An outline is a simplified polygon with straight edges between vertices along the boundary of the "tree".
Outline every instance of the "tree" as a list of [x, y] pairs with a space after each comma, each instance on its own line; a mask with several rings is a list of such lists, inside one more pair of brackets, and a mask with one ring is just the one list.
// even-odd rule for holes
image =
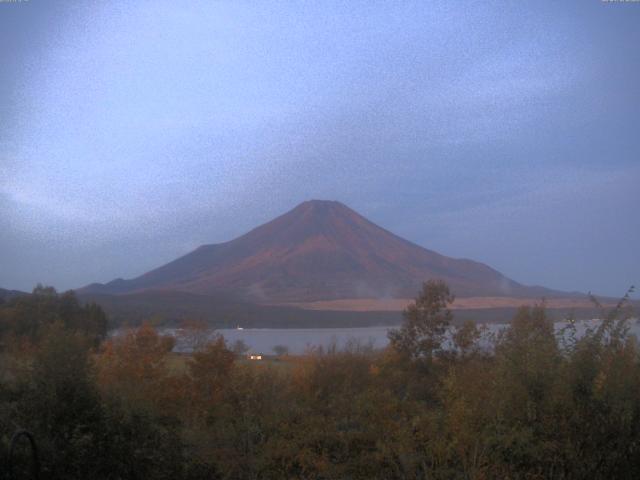
[[189, 375], [192, 382], [191, 390], [194, 398], [199, 402], [204, 411], [219, 401], [225, 386], [227, 384], [235, 359], [234, 353], [227, 348], [223, 336], [218, 336], [215, 341], [211, 342], [200, 351], [194, 353], [191, 360], [188, 363]]
[[16, 419], [26, 428], [34, 433], [37, 438], [46, 478], [88, 478], [92, 471], [97, 439], [100, 435], [102, 414], [99, 395], [93, 380], [93, 371], [88, 341], [81, 334], [69, 332], [59, 320], [43, 329], [43, 339], [36, 352], [24, 392], [18, 403]]
[[484, 329], [478, 328], [476, 324], [473, 320], [468, 320], [463, 323], [463, 325], [455, 328], [452, 333], [452, 338], [453, 344], [459, 357], [464, 358], [478, 352], [480, 348], [479, 341], [481, 339]]
[[441, 349], [446, 333], [452, 319], [452, 314], [448, 307], [454, 300], [454, 296], [450, 292], [449, 288], [443, 280], [430, 280], [423, 284], [422, 293], [403, 311], [404, 321], [400, 329], [389, 330], [388, 336], [392, 348], [414, 360], [421, 359], [430, 360], [435, 352]]
[[61, 321], [65, 330], [80, 333], [90, 340], [95, 346], [106, 337], [107, 329], [107, 318], [103, 310], [96, 303], [81, 304], [72, 290], [59, 295], [53, 287], [45, 287], [39, 285], [34, 289], [32, 294], [13, 298], [0, 308], [0, 334], [9, 334], [35, 342], [44, 330], [56, 322]]
[[249, 350], [251, 348], [241, 339], [237, 339], [233, 344], [231, 348], [232, 351], [238, 356], [242, 356], [246, 354]]
[[275, 345], [272, 350], [278, 356], [284, 356], [288, 355], [289, 351], [288, 347], [284, 345]]
[[196, 352], [202, 350], [209, 343], [213, 333], [213, 330], [204, 321], [187, 319], [182, 322], [180, 330], [178, 332], [178, 346], [188, 352]]
[[117, 397], [126, 404], [129, 408], [147, 410], [161, 409], [161, 405], [168, 393], [167, 384], [169, 374], [166, 363], [168, 356], [174, 347], [175, 341], [172, 337], [159, 335], [154, 328], [146, 323], [140, 327], [108, 340], [103, 344], [101, 354], [98, 359], [98, 381], [101, 391], [108, 397]]

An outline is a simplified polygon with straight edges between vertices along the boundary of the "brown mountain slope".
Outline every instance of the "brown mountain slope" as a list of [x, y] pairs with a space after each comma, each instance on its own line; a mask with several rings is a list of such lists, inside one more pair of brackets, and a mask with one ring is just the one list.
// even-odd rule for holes
[[119, 279], [106, 284], [93, 284], [82, 289], [83, 293], [123, 294], [152, 290], [170, 290], [209, 295], [231, 292], [239, 297], [265, 303], [296, 302], [353, 298], [411, 298], [426, 279], [440, 278], [446, 281], [458, 296], [501, 296], [524, 297], [557, 296], [562, 294], [539, 287], [527, 287], [513, 281], [486, 265], [469, 260], [449, 258], [409, 242], [374, 224], [339, 202], [315, 200], [303, 203], [287, 213], [229, 242], [203, 246], [174, 261], [131, 280]]

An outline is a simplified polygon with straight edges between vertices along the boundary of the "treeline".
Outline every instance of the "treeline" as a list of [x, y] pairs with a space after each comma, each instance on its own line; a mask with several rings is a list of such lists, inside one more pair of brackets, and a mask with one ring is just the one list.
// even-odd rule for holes
[[[342, 351], [318, 349], [274, 363], [246, 362], [230, 351], [222, 338], [200, 346], [192, 356], [179, 363], [171, 352], [174, 342], [146, 325], [115, 338], [105, 338], [105, 319], [98, 306], [81, 307], [72, 295], [41, 288], [28, 298], [14, 299], [0, 306], [1, 358], [0, 379], [0, 460], [4, 466], [10, 434], [23, 427], [33, 433], [39, 446], [43, 479], [482, 479], [640, 479], [640, 359], [637, 340], [628, 334], [626, 298], [593, 329], [579, 337], [571, 324], [558, 336], [542, 305], [520, 309], [507, 330], [493, 338], [470, 322], [451, 330], [450, 294], [445, 284], [429, 281], [415, 302], [405, 311], [403, 327], [390, 333], [390, 346], [381, 352], [355, 344]], [[28, 468], [26, 457], [16, 464], [19, 473]]]

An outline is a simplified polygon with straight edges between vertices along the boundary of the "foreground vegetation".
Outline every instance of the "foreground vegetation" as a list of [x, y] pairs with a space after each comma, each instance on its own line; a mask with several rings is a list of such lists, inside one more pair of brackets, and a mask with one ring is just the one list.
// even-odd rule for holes
[[[58, 294], [53, 289], [37, 288], [32, 296], [13, 299], [0, 306], [0, 461], [4, 466], [11, 434], [22, 427], [33, 433], [38, 444], [43, 478], [62, 479], [426, 479], [555, 478], [559, 479], [640, 478], [640, 357], [636, 338], [628, 334], [626, 298], [594, 329], [579, 338], [571, 325], [558, 337], [542, 305], [520, 309], [506, 332], [492, 338], [470, 322], [454, 329], [451, 340], [447, 335], [453, 317], [447, 307], [453, 298], [444, 283], [428, 282], [414, 304], [406, 310], [404, 326], [390, 333], [390, 346], [381, 352], [356, 344], [343, 351], [315, 349], [305, 355], [285, 358], [287, 367], [240, 361], [221, 338], [209, 343], [195, 342], [196, 352], [176, 367], [173, 339], [160, 336], [149, 324], [108, 340], [106, 317], [96, 305], [81, 306], [72, 293]], [[27, 468], [27, 449], [17, 451], [16, 475]]]

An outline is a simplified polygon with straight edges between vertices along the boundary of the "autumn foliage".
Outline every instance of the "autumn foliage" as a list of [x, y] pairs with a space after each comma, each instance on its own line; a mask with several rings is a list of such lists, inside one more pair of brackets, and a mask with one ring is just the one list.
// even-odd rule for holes
[[[495, 337], [472, 323], [454, 326], [448, 306], [452, 297], [446, 285], [430, 281], [406, 313], [404, 326], [390, 333], [390, 346], [382, 351], [354, 343], [345, 348], [316, 348], [301, 356], [286, 355], [273, 362], [247, 363], [220, 337], [192, 338], [195, 351], [190, 356], [173, 353], [174, 341], [147, 325], [107, 338], [101, 325], [99, 307], [82, 307], [70, 296], [47, 291], [0, 306], [1, 345], [0, 394], [0, 455], [5, 455], [9, 435], [18, 427], [32, 430], [40, 445], [43, 478], [170, 479], [627, 479], [640, 478], [640, 353], [636, 338], [628, 334], [629, 316], [624, 298], [615, 310], [603, 313], [598, 325], [580, 336], [572, 323], [558, 334], [541, 305], [520, 309], [509, 327]], [[92, 319], [86, 326], [81, 315]]]

